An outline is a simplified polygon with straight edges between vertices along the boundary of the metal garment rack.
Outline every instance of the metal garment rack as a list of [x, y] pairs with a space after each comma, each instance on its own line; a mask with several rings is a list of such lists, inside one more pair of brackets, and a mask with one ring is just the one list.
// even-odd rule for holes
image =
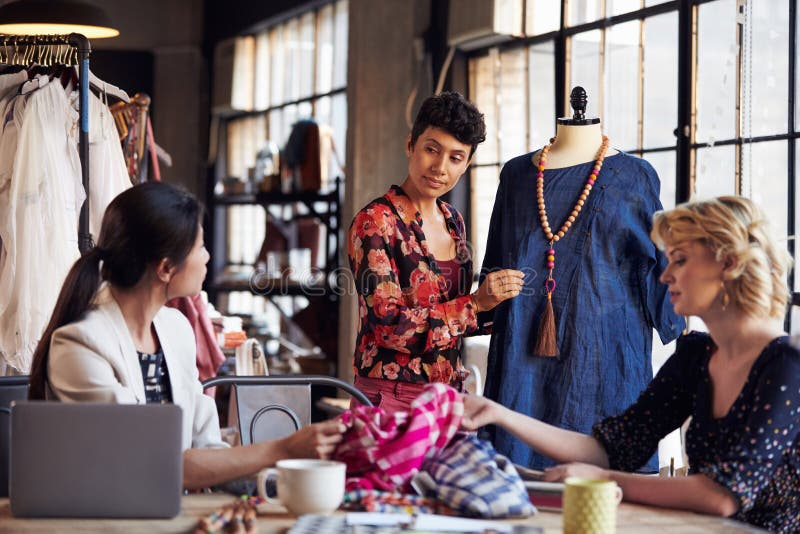
[[[89, 58], [91, 51], [89, 40], [82, 34], [72, 33], [63, 35], [10, 35], [0, 34], [0, 49], [4, 53], [7, 64], [28, 65], [37, 64], [76, 64], [79, 68], [79, 113], [80, 117], [79, 140], [79, 156], [81, 165], [82, 181], [86, 196], [81, 208], [79, 219], [78, 238], [79, 249], [82, 254], [94, 246], [89, 227], [89, 206], [90, 186], [89, 163]], [[59, 51], [55, 52], [51, 49], [66, 45], [72, 48], [66, 55]], [[9, 56], [13, 48], [13, 61], [9, 61]], [[72, 59], [76, 63], [68, 63]], [[21, 51], [20, 46], [24, 47]]]

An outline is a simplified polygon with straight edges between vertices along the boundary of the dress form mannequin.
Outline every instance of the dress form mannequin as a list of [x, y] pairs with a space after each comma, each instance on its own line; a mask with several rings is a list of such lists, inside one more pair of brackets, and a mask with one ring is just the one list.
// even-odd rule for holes
[[[547, 169], [554, 169], [568, 167], [595, 160], [602, 141], [603, 135], [599, 118], [584, 118], [587, 99], [585, 90], [578, 86], [572, 90], [570, 98], [571, 105], [574, 111], [573, 117], [558, 118], [555, 139], [550, 149], [547, 160]], [[541, 149], [532, 156], [537, 166]], [[610, 156], [616, 154], [617, 150], [609, 148], [605, 156]]]
[[[668, 300], [666, 288], [658, 279], [667, 261], [649, 238], [651, 215], [662, 208], [659, 200], [660, 180], [651, 165], [640, 158], [609, 149], [593, 187], [587, 195], [585, 187], [604, 140], [599, 118], [585, 118], [586, 91], [576, 86], [570, 100], [576, 115], [557, 120], [556, 138], [549, 149], [541, 184], [544, 206], [539, 206], [539, 151], [511, 158], [502, 168], [481, 273], [512, 267], [526, 271], [524, 292], [480, 318], [493, 324], [486, 374], [485, 396], [511, 409], [559, 427], [590, 435], [595, 422], [624, 410], [623, 401], [634, 401], [652, 378], [652, 336], [654, 327], [665, 344], [678, 336], [685, 325]], [[539, 469], [552, 465], [552, 459], [544, 457], [501, 427], [485, 430], [498, 452], [518, 464]], [[571, 224], [556, 243], [546, 238], [541, 218], [543, 209], [555, 232], [567, 221]], [[657, 471], [657, 459], [652, 457], [644, 471]], [[582, 208], [577, 215], [572, 214], [577, 204]]]

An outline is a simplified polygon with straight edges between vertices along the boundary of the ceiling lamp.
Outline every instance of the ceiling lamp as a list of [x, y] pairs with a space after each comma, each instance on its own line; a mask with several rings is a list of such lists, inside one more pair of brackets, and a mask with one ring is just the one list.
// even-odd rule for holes
[[94, 5], [79, 0], [17, 0], [4, 5], [0, 6], [0, 34], [29, 35], [39, 35], [79, 33], [90, 39], [107, 38], [119, 35], [119, 31], [112, 27], [110, 19], [102, 9]]

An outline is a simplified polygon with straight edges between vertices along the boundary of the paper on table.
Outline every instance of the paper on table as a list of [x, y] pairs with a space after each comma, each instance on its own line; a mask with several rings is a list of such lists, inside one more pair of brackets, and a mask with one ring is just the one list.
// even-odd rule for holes
[[500, 533], [511, 533], [513, 530], [513, 526], [509, 524], [499, 522], [477, 519], [472, 519], [449, 516], [430, 514], [418, 514], [411, 525], [414, 530], [428, 531], [455, 532], [465, 533], [490, 531]]
[[412, 517], [410, 514], [398, 513], [360, 512], [350, 512], [346, 514], [346, 522], [348, 526], [357, 526], [361, 525], [376, 526], [397, 526], [410, 524], [412, 521]]

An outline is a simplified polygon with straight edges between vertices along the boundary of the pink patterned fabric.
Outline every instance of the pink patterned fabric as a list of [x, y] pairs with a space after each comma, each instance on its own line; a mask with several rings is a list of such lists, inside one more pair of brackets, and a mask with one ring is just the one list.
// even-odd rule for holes
[[[166, 303], [167, 306], [178, 309], [185, 315], [191, 324], [195, 334], [197, 347], [196, 362], [200, 381], [216, 376], [217, 370], [226, 359], [216, 341], [216, 336], [202, 298], [199, 294], [191, 297], [180, 297], [172, 299]], [[204, 391], [209, 396], [214, 397], [216, 388], [209, 388]]]
[[343, 414], [340, 419], [348, 428], [342, 441], [334, 452], [333, 459], [347, 463], [347, 475], [356, 478], [348, 481], [348, 488], [380, 489], [386, 491], [408, 491], [410, 481], [419, 470], [426, 456], [444, 448], [458, 431], [463, 414], [463, 403], [459, 394], [455, 389], [440, 383], [427, 385], [422, 393], [412, 402], [409, 410], [390, 413], [378, 407], [359, 406]]

